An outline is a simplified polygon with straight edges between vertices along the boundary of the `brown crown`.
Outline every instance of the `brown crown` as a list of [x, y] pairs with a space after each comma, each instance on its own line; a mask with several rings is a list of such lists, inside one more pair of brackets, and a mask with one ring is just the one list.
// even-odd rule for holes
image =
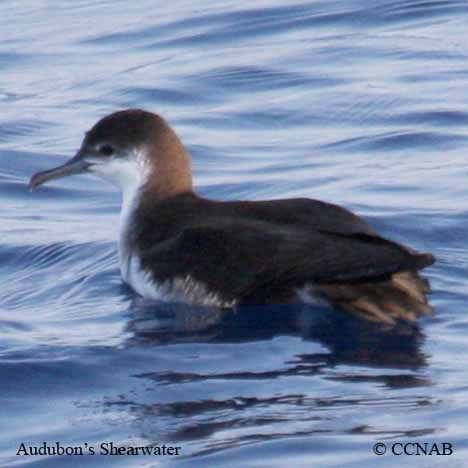
[[156, 114], [139, 109], [128, 109], [113, 113], [99, 120], [86, 135], [85, 144], [89, 145], [93, 145], [104, 142], [111, 142], [122, 147], [127, 147], [136, 145], [147, 144], [159, 136], [168, 132], [172, 132], [165, 120]]

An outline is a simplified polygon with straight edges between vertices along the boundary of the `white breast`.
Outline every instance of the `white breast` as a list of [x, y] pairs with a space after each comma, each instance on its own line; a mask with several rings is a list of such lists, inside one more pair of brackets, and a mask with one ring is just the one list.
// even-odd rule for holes
[[123, 280], [141, 295], [148, 298], [160, 299], [150, 274], [143, 271], [141, 267], [141, 263], [137, 253], [132, 245], [130, 237], [132, 226], [134, 222], [134, 214], [140, 200], [141, 188], [141, 184], [129, 184], [122, 192], [122, 204], [119, 225], [119, 235], [118, 244], [120, 269]]
[[156, 298], [155, 289], [150, 275], [144, 273], [140, 267], [140, 262], [132, 245], [130, 237], [131, 229], [134, 222], [134, 214], [140, 200], [142, 188], [146, 182], [149, 172], [144, 151], [136, 151], [131, 156], [116, 159], [103, 164], [91, 165], [91, 170], [103, 178], [113, 183], [121, 189], [122, 201], [119, 225], [118, 247], [120, 268], [122, 279], [143, 296]]

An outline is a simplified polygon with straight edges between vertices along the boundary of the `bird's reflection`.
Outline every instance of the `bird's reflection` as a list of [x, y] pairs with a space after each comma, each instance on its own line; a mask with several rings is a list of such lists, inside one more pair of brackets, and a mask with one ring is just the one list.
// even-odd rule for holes
[[[152, 445], [162, 440], [180, 443], [189, 451], [188, 441], [197, 455], [246, 444], [295, 436], [319, 437], [328, 433], [342, 436], [358, 434], [373, 437], [411, 437], [413, 433], [431, 434], [441, 427], [423, 424], [402, 430], [400, 422], [379, 421], [375, 416], [376, 408], [389, 408], [395, 416], [401, 415], [405, 423], [408, 409], [425, 412], [437, 402], [427, 390], [432, 384], [428, 374], [422, 371], [427, 359], [420, 348], [424, 337], [418, 329], [403, 326], [387, 329], [323, 307], [308, 305], [282, 305], [227, 309], [195, 307], [181, 304], [156, 303], [135, 297], [129, 306], [127, 328], [129, 335], [125, 353], [131, 356], [132, 391], [104, 401], [105, 412], [126, 410], [137, 427], [136, 434]], [[284, 355], [269, 361], [268, 340], [286, 336], [300, 339], [288, 342]], [[233, 360], [228, 363], [206, 357], [227, 344]], [[177, 358], [185, 348], [189, 349], [195, 365], [187, 365], [187, 360]], [[251, 360], [242, 349], [251, 347], [259, 352]], [[193, 344], [203, 344], [199, 351], [201, 355], [193, 354]], [[137, 366], [143, 355], [147, 358], [144, 366]], [[239, 360], [233, 349], [239, 345]], [[266, 345], [262, 354], [262, 340]]]
[[353, 364], [412, 369], [426, 365], [426, 356], [419, 350], [424, 337], [418, 327], [401, 324], [391, 328], [357, 319], [345, 313], [318, 306], [302, 304], [240, 307], [235, 309], [223, 309], [212, 307], [198, 307], [177, 303], [154, 303], [141, 298], [136, 298], [130, 303], [129, 312], [128, 331], [132, 332], [127, 344], [131, 346], [147, 346], [187, 342], [210, 343], [259, 341], [270, 339], [280, 335], [295, 336], [322, 344], [328, 348], [329, 354], [311, 355], [299, 355], [298, 359], [309, 363], [315, 360], [325, 361], [327, 365], [344, 364]]

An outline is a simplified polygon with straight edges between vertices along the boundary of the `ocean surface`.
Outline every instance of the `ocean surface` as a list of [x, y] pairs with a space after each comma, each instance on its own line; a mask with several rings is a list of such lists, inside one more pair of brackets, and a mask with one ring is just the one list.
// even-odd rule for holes
[[[468, 166], [468, 2], [450, 0], [331, 0], [313, 1], [263, 0], [252, 2], [213, 0], [167, 2], [6, 0], [1, 3], [0, 84], [0, 466], [67, 467], [83, 466], [278, 467], [468, 466]], [[417, 329], [382, 329], [320, 306], [264, 306], [225, 311], [143, 301], [120, 281], [115, 241], [120, 199], [114, 188], [91, 176], [62, 179], [30, 193], [26, 185], [32, 173], [59, 164], [76, 152], [85, 131], [105, 114], [127, 107], [141, 107], [162, 114], [181, 136], [192, 156], [196, 183], [200, 194], [219, 199], [259, 199], [307, 196], [341, 204], [363, 215], [381, 234], [437, 256], [437, 263], [425, 271], [434, 289], [430, 299], [436, 314], [421, 320]], [[119, 446], [180, 446], [179, 456], [99, 455], [101, 443]], [[398, 456], [391, 454], [392, 443], [452, 444], [452, 455]], [[83, 456], [16, 455], [20, 445], [41, 447], [42, 443], [83, 448]], [[387, 444], [387, 453], [379, 457], [372, 452], [375, 443]]]

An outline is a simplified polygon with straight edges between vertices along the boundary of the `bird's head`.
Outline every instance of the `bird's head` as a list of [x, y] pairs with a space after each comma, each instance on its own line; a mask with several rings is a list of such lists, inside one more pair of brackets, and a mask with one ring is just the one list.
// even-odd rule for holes
[[99, 121], [87, 132], [80, 148], [75, 156], [61, 166], [34, 174], [29, 183], [31, 190], [51, 180], [82, 173], [92, 173], [115, 184], [124, 192], [130, 187], [146, 185], [152, 190], [163, 196], [168, 196], [192, 189], [190, 165], [189, 157], [178, 137], [164, 120], [156, 114], [136, 109], [131, 109], [110, 114]]

